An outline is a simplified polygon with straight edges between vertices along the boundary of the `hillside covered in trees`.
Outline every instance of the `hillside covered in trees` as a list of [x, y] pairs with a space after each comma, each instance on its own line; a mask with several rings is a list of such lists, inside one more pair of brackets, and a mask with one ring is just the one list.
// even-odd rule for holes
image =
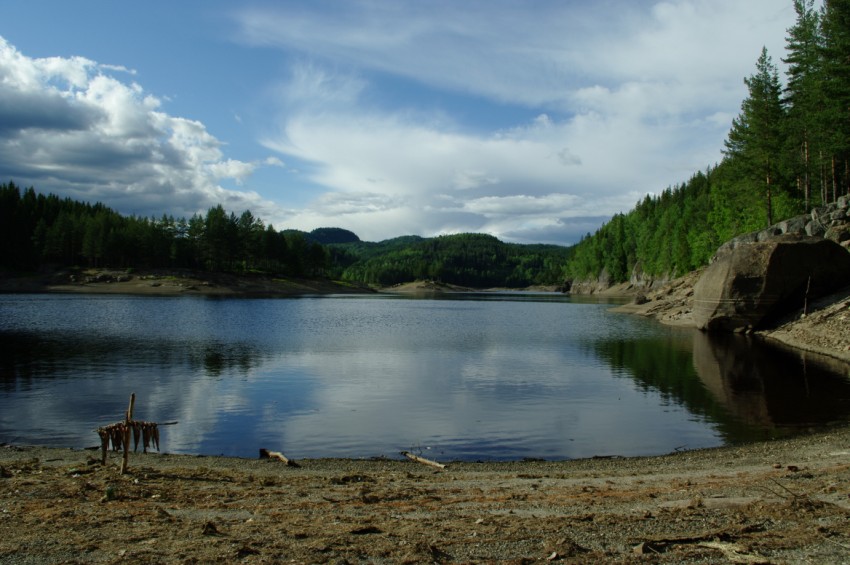
[[599, 277], [604, 271], [611, 282], [627, 281], [636, 266], [644, 273], [654, 277], [677, 276], [706, 264], [720, 244], [737, 235], [756, 230], [830, 202], [850, 192], [850, 0], [826, 0], [823, 9], [815, 9], [812, 0], [794, 0], [797, 20], [788, 33], [784, 61], [787, 65], [786, 86], [780, 84], [778, 69], [766, 49], [757, 60], [755, 73], [744, 80], [749, 92], [734, 120], [725, 143], [723, 161], [683, 183], [643, 199], [628, 213], [616, 215], [593, 235], [588, 234], [576, 247], [568, 268], [570, 279], [583, 280]]
[[41, 268], [102, 267], [133, 269], [156, 268], [179, 268], [250, 275], [332, 278], [349, 282], [380, 286], [425, 279], [476, 287], [500, 286], [516, 288], [537, 284], [562, 284], [569, 248], [559, 246], [506, 244], [488, 235], [466, 234], [427, 238], [407, 236], [376, 243], [362, 242], [354, 233], [340, 228], [320, 228], [308, 233], [296, 230], [279, 231], [247, 211], [238, 216], [219, 205], [186, 220], [164, 215], [158, 219], [122, 215], [104, 205], [84, 203], [38, 193], [32, 188], [22, 189], [11, 182], [0, 185], [0, 236], [5, 243], [0, 256], [0, 269], [12, 272], [34, 271]]
[[446, 283], [477, 288], [498, 287], [519, 288], [535, 285], [561, 285], [565, 277], [565, 268], [570, 252], [569, 248], [552, 245], [526, 245], [505, 243], [492, 236], [483, 234], [459, 234], [428, 238], [420, 238], [413, 236], [392, 239], [378, 244], [361, 243], [332, 246], [331, 251], [339, 279], [379, 286], [386, 286], [416, 280], [436, 280]]
[[327, 265], [327, 253], [321, 245], [311, 241], [300, 232], [279, 232], [247, 211], [238, 216], [227, 213], [221, 205], [212, 208], [204, 215], [197, 214], [186, 220], [164, 215], [158, 219], [122, 215], [101, 204], [90, 204], [38, 193], [32, 187], [22, 190], [11, 182], [0, 185], [0, 236], [6, 244], [0, 258], [0, 267], [16, 271], [35, 270], [44, 265], [125, 268], [184, 268], [228, 272], [246, 272], [258, 271], [296, 276], [316, 276], [323, 273]]

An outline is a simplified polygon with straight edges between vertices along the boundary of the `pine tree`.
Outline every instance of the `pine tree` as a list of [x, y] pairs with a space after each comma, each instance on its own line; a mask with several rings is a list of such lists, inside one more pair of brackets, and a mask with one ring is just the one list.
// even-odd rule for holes
[[827, 0], [825, 4], [822, 19], [824, 74], [825, 79], [824, 86], [827, 102], [823, 115], [830, 126], [831, 135], [828, 141], [831, 158], [829, 175], [831, 179], [833, 201], [839, 193], [850, 193], [850, 0]]
[[741, 113], [734, 120], [726, 142], [724, 153], [735, 162], [752, 185], [762, 190], [766, 209], [767, 226], [773, 224], [773, 193], [779, 177], [783, 139], [783, 131], [785, 114], [781, 102], [781, 89], [777, 69], [767, 51], [764, 47], [756, 65], [756, 73], [745, 79], [749, 94], [742, 104]]
[[788, 30], [789, 35], [786, 39], [787, 57], [782, 60], [788, 65], [787, 76], [788, 81], [784, 101], [788, 109], [788, 118], [787, 143], [792, 172], [797, 179], [798, 187], [804, 198], [805, 208], [809, 209], [812, 198], [812, 179], [817, 160], [824, 137], [824, 130], [819, 114], [824, 105], [823, 90], [823, 72], [819, 14], [813, 7], [813, 0], [794, 0], [794, 6], [797, 16], [796, 24]]

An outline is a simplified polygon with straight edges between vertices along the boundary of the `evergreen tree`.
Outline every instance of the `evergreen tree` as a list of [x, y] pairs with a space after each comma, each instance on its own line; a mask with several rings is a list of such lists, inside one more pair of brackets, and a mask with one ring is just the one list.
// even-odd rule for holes
[[745, 79], [749, 94], [742, 104], [741, 114], [733, 120], [733, 124], [726, 141], [724, 153], [738, 164], [742, 173], [754, 187], [759, 187], [765, 201], [767, 226], [773, 224], [773, 198], [779, 175], [782, 148], [784, 144], [783, 130], [785, 114], [781, 102], [781, 89], [777, 69], [767, 51], [764, 47], [756, 65], [756, 73]]
[[829, 124], [831, 134], [828, 141], [830, 158], [828, 175], [832, 191], [833, 200], [840, 194], [850, 194], [850, 0], [826, 0], [822, 18], [824, 78], [824, 86], [827, 102], [823, 112], [825, 121]]
[[790, 165], [805, 203], [805, 208], [809, 209], [812, 198], [812, 180], [823, 144], [824, 128], [821, 122], [820, 112], [824, 105], [823, 88], [823, 71], [819, 13], [813, 8], [813, 0], [794, 0], [794, 6], [797, 16], [796, 24], [788, 30], [789, 35], [786, 39], [787, 57], [782, 60], [788, 65], [784, 103], [788, 108], [787, 144]]

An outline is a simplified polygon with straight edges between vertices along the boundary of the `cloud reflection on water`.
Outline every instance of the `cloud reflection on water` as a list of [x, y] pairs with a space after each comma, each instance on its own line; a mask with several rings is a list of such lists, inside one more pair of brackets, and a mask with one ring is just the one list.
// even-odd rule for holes
[[[448, 301], [359, 298], [241, 301], [128, 299], [107, 309], [122, 312], [128, 323], [92, 323], [103, 318], [99, 300], [21, 303], [26, 297], [0, 299], [0, 312], [17, 312], [0, 325], [0, 440], [80, 446], [97, 444], [94, 427], [121, 419], [130, 392], [137, 392], [137, 417], [158, 421], [180, 421], [163, 432], [164, 451], [255, 456], [259, 447], [286, 451], [294, 457], [395, 455], [402, 449], [426, 449], [440, 459], [572, 458], [599, 455], [636, 455], [715, 445], [779, 433], [805, 422], [844, 420], [848, 383], [811, 370], [804, 409], [796, 411], [789, 398], [799, 397], [799, 378], [777, 379], [776, 372], [795, 374], [792, 365], [751, 343], [719, 341], [698, 333], [661, 327], [641, 319], [608, 313], [603, 305], [560, 302], [465, 300]], [[50, 319], [50, 308], [61, 308], [65, 314]], [[38, 331], [27, 330], [33, 318]]]

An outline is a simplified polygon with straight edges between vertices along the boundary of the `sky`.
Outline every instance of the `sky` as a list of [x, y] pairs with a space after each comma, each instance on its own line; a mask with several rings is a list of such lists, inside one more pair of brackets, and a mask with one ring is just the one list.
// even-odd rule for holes
[[743, 79], [752, 74], [763, 45], [781, 69], [787, 31], [795, 22], [792, 0], [306, 0], [254, 1], [197, 0], [141, 2], [36, 0], [0, 3], [0, 179], [43, 192], [106, 205], [126, 215], [191, 217], [219, 204], [238, 215], [246, 209], [277, 229], [345, 228], [370, 242], [406, 235], [432, 236], [465, 232], [488, 233], [508, 242], [572, 244], [616, 213], [629, 211], [640, 199], [680, 183], [721, 160], [723, 142], [747, 92]]

